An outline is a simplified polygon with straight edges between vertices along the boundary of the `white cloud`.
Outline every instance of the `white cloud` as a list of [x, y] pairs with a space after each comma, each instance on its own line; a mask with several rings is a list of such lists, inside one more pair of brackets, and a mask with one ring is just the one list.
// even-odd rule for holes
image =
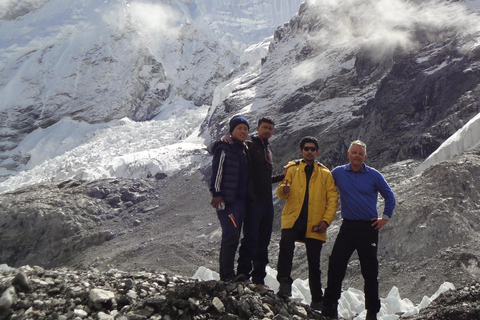
[[132, 18], [138, 25], [141, 31], [142, 31], [154, 38], [169, 36], [174, 36], [178, 33], [179, 25], [179, 15], [172, 8], [159, 4], [155, 4], [139, 2], [135, 2], [131, 4], [131, 12]]
[[117, 6], [103, 15], [103, 19], [110, 27], [118, 29], [123, 32], [130, 31], [136, 32], [142, 36], [148, 42], [149, 46], [154, 52], [159, 51], [169, 42], [174, 42], [178, 35], [181, 26], [179, 13], [170, 7], [157, 3], [155, 4], [139, 1], [128, 4], [122, 4], [122, 6]]
[[28, 13], [39, 8], [44, 4], [46, 0], [0, 0], [0, 19], [4, 19], [11, 20], [15, 19], [18, 17]]
[[371, 47], [373, 43], [378, 49], [377, 54], [388, 53], [398, 47], [408, 50], [415, 48], [417, 43], [415, 36], [418, 31], [424, 32], [427, 37], [441, 37], [442, 33], [448, 31], [454, 31], [460, 34], [478, 34], [478, 14], [470, 11], [463, 4], [440, 1], [433, 1], [417, 2], [398, 0], [309, 0], [310, 5], [315, 9], [310, 12], [323, 24], [317, 35], [312, 35], [323, 42], [327, 41], [329, 44], [355, 42]]

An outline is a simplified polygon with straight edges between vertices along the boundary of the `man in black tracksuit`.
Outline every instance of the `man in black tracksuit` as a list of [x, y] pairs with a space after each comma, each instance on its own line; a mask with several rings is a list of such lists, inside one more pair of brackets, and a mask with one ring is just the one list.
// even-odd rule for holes
[[269, 117], [263, 117], [258, 120], [257, 134], [251, 136], [251, 141], [247, 141], [248, 151], [250, 162], [249, 171], [248, 200], [244, 218], [243, 235], [239, 252], [237, 275], [246, 279], [252, 278], [252, 282], [256, 284], [259, 291], [265, 290], [264, 281], [266, 274], [266, 266], [269, 262], [268, 257], [268, 248], [270, 241], [272, 230], [274, 212], [273, 208], [272, 189], [272, 183], [283, 181], [284, 175], [277, 175], [272, 177], [272, 153], [269, 141], [268, 139], [273, 135], [274, 129], [274, 121]]
[[249, 127], [247, 119], [241, 115], [237, 115], [232, 117], [229, 123], [233, 143], [230, 144], [222, 141], [217, 141], [213, 146], [212, 174], [210, 188], [212, 195], [211, 205], [215, 208], [222, 228], [222, 235], [219, 259], [220, 268], [220, 280], [225, 281], [231, 281], [235, 279], [234, 263], [244, 217], [245, 207], [247, 198], [248, 178], [248, 157], [247, 148], [245, 141], [248, 137], [248, 131]]

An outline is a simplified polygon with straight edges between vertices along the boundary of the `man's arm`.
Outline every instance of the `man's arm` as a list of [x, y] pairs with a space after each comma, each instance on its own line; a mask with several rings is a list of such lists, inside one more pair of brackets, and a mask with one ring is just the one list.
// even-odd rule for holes
[[212, 197], [211, 204], [212, 207], [218, 210], [224, 210], [225, 208], [225, 204], [223, 199], [220, 195], [220, 197]]
[[228, 143], [231, 144], [233, 143], [233, 141], [231, 137], [232, 136], [226, 135], [225, 135], [221, 137], [220, 140]]
[[278, 198], [284, 200], [288, 198], [290, 191], [290, 187], [293, 176], [293, 172], [295, 169], [294, 167], [290, 167], [287, 169], [287, 173], [284, 180], [278, 185], [276, 192]]
[[222, 197], [222, 192], [221, 185], [223, 178], [223, 168], [225, 160], [225, 151], [220, 147], [215, 149], [214, 155], [212, 161], [212, 173], [210, 185], [210, 190], [212, 194], [212, 198], [211, 203], [212, 207], [220, 209], [224, 205], [224, 201]]
[[396, 200], [393, 192], [389, 185], [381, 174], [379, 172], [379, 176], [377, 180], [377, 188], [380, 193], [384, 199], [385, 203], [383, 215], [388, 217], [388, 219], [392, 217], [394, 209], [396, 205]]
[[325, 172], [326, 179], [325, 184], [327, 195], [327, 206], [325, 214], [322, 220], [330, 226], [335, 217], [336, 212], [338, 203], [338, 193], [336, 185], [333, 177], [330, 171]]
[[377, 188], [380, 193], [385, 200], [384, 205], [384, 210], [382, 218], [372, 218], [373, 223], [372, 226], [374, 226], [377, 230], [381, 228], [388, 223], [388, 220], [392, 217], [394, 209], [396, 204], [396, 200], [393, 192], [388, 184], [382, 175], [378, 172], [377, 184]]
[[279, 174], [272, 176], [271, 180], [272, 184], [275, 183], [282, 181], [286, 177], [286, 173], [287, 169], [286, 168], [282, 174]]

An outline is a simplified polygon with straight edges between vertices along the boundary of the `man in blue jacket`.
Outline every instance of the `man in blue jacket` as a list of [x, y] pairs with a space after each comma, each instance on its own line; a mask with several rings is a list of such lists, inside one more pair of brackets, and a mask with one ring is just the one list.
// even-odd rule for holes
[[247, 119], [242, 115], [235, 115], [230, 120], [229, 125], [233, 143], [231, 144], [221, 141], [217, 141], [213, 146], [212, 173], [210, 185], [210, 190], [212, 194], [211, 204], [216, 210], [222, 229], [222, 235], [219, 259], [220, 268], [220, 280], [225, 281], [233, 281], [236, 276], [234, 269], [235, 256], [239, 242], [247, 197], [248, 177], [248, 153], [245, 141], [248, 137], [249, 129], [249, 125]]
[[[264, 280], [266, 275], [266, 267], [269, 261], [268, 256], [268, 247], [270, 242], [273, 224], [274, 213], [272, 193], [272, 183], [276, 183], [283, 180], [284, 174], [272, 175], [273, 169], [273, 155], [269, 139], [273, 136], [275, 123], [272, 118], [268, 116], [263, 116], [258, 121], [257, 130], [256, 134], [251, 135], [251, 140], [246, 141], [248, 151], [249, 165], [249, 178], [247, 207], [245, 213], [243, 232], [239, 254], [236, 281], [243, 281], [251, 279], [256, 286], [258, 291], [263, 292], [270, 289], [265, 284]], [[229, 143], [233, 142], [230, 136], [223, 136], [221, 140]]]
[[[378, 290], [378, 263], [377, 254], [379, 230], [385, 225], [392, 216], [395, 205], [395, 197], [389, 185], [378, 171], [364, 164], [367, 157], [366, 144], [359, 140], [352, 142], [347, 153], [350, 163], [333, 169], [332, 174], [339, 192], [341, 201], [341, 211], [343, 222], [335, 242], [329, 261], [327, 287], [325, 291], [324, 302], [321, 315], [335, 319], [338, 317], [338, 301], [341, 295], [341, 287], [349, 259], [355, 250], [357, 251], [364, 280], [365, 306], [367, 313], [366, 320], [377, 320], [377, 314], [380, 309], [380, 302]], [[382, 195], [385, 201], [383, 216], [379, 219], [377, 209], [378, 192]]]

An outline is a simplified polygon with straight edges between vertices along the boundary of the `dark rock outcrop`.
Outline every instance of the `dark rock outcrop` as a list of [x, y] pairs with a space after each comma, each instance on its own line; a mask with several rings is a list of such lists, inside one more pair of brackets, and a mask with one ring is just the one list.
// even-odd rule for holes
[[[272, 291], [258, 292], [254, 284], [242, 283], [228, 283], [214, 280], [200, 281], [185, 277], [172, 276], [165, 273], [142, 271], [128, 273], [114, 269], [104, 272], [92, 269], [82, 271], [65, 269], [44, 269], [40, 267], [25, 266], [18, 269], [11, 269], [7, 271], [0, 271], [0, 294], [6, 302], [0, 304], [0, 320], [39, 319], [112, 319], [124, 320], [165, 319], [239, 319], [274, 319], [278, 320], [297, 319], [323, 319], [318, 312], [294, 300], [285, 300], [276, 296]], [[28, 290], [13, 287], [11, 279], [21, 272], [31, 284]]]
[[120, 218], [128, 213], [128, 208], [137, 204], [136, 210], [146, 209], [140, 204], [148, 198], [153, 202], [155, 198], [154, 193], [155, 180], [138, 181], [132, 180], [111, 179], [107, 181], [88, 182], [76, 181], [68, 181], [55, 185], [39, 185], [25, 189], [20, 189], [10, 193], [0, 195], [0, 209], [3, 214], [0, 217], [0, 223], [2, 227], [0, 253], [0, 260], [12, 266], [35, 263], [47, 267], [52, 267], [64, 264], [70, 261], [72, 257], [89, 247], [100, 245], [116, 236], [112, 231], [98, 227], [112, 220]]
[[442, 294], [436, 299], [432, 303], [431, 305], [421, 311], [418, 315], [403, 318], [401, 319], [416, 320], [456, 320], [460, 319], [465, 320], [475, 320], [480, 319], [480, 284], [476, 282], [453, 291], [448, 291]]
[[158, 180], [154, 177], [147, 179], [109, 179], [90, 182], [82, 181], [68, 181], [59, 184], [49, 183], [37, 185], [0, 195], [0, 242], [0, 261], [12, 267], [27, 265], [36, 265], [46, 268], [52, 268], [65, 266], [80, 268], [96, 267], [103, 270], [115, 267], [126, 270], [145, 268], [192, 276], [199, 266], [216, 268], [219, 244], [217, 219], [209, 203], [210, 194], [200, 172], [189, 172]]
[[[393, 46], [389, 48], [377, 47], [359, 37], [351, 40], [361, 44], [342, 47], [337, 52], [328, 40], [335, 39], [336, 32], [340, 33], [321, 9], [317, 10], [305, 4], [296, 16], [288, 23], [277, 29], [266, 60], [254, 79], [250, 75], [215, 111], [210, 122], [224, 123], [232, 115], [241, 111], [247, 105], [255, 106], [247, 116], [252, 121], [265, 114], [272, 116], [277, 122], [276, 133], [272, 140], [277, 158], [277, 168], [298, 155], [298, 143], [304, 135], [316, 136], [320, 142], [320, 159], [328, 168], [347, 162], [346, 152], [351, 141], [360, 139], [368, 143], [369, 164], [377, 168], [408, 159], [423, 160], [435, 150], [452, 134], [480, 112], [480, 67], [477, 49], [464, 50], [471, 37], [452, 27], [435, 31], [426, 29], [420, 24], [416, 24], [406, 36], [414, 45], [410, 47]], [[210, 127], [210, 131], [214, 137], [224, 134], [224, 126]], [[293, 77], [295, 69], [312, 74], [300, 80]], [[349, 19], [356, 20], [358, 12], [351, 8], [341, 8], [349, 11]], [[340, 12], [332, 12], [332, 16], [339, 15], [339, 19], [343, 18]], [[292, 80], [283, 78], [292, 73]]]

